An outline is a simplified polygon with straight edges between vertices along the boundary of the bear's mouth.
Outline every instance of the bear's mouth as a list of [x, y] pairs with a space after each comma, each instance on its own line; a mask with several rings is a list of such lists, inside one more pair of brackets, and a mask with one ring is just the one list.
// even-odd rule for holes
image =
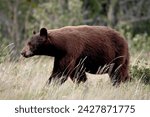
[[34, 54], [28, 54], [30, 55], [25, 55], [22, 57], [28, 58], [34, 56]]
[[35, 54], [31, 53], [22, 52], [21, 55], [26, 58], [28, 58], [34, 56], [34, 55]]

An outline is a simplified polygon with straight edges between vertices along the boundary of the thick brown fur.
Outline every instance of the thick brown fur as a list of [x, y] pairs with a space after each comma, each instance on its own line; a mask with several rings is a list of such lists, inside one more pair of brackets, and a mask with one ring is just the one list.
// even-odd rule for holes
[[128, 45], [125, 39], [116, 31], [108, 27], [102, 26], [68, 26], [59, 29], [47, 30], [44, 28], [41, 29], [40, 32], [33, 35], [31, 39], [27, 42], [21, 54], [25, 57], [30, 57], [36, 55], [45, 55], [55, 57], [54, 63], [54, 67], [52, 73], [52, 74], [49, 79], [49, 83], [50, 83], [52, 79], [57, 79], [61, 78], [61, 83], [65, 82], [69, 76], [75, 82], [76, 80], [79, 84], [81, 81], [85, 82], [87, 78], [86, 77], [85, 71], [94, 74], [96, 74], [100, 66], [101, 68], [105, 66], [109, 67], [102, 73], [108, 73], [114, 85], [115, 83], [119, 84], [120, 82], [124, 82], [129, 79], [128, 70], [129, 62], [129, 58]]

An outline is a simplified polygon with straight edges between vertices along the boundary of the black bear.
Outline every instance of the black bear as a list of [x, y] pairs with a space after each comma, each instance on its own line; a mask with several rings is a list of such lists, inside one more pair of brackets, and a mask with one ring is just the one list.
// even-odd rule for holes
[[46, 28], [42, 28], [39, 33], [34, 33], [32, 37], [27, 42], [21, 53], [23, 56], [27, 58], [36, 55], [45, 55], [54, 57], [54, 65], [52, 73], [49, 79], [49, 83], [50, 83], [52, 79], [60, 79], [61, 84], [62, 83], [66, 81], [69, 76], [73, 81], [78, 83], [83, 82], [85, 82], [87, 78], [85, 72], [88, 72], [94, 74], [98, 73], [98, 72], [101, 67], [104, 71], [100, 73], [108, 73], [114, 85], [117, 83], [124, 82], [130, 79], [128, 74], [129, 58], [128, 45], [125, 39], [116, 31], [108, 27], [102, 26], [89, 26], [83, 25], [85, 26], [68, 26], [58, 29], [47, 30]]

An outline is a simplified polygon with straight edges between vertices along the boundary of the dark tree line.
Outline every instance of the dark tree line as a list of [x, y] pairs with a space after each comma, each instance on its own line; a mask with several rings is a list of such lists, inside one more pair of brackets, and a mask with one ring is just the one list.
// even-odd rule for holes
[[52, 28], [56, 28], [68, 25], [79, 25], [83, 24], [94, 25], [108, 25], [115, 28], [121, 26], [128, 26], [132, 27], [131, 33], [135, 34], [138, 33], [143, 33], [145, 32], [150, 33], [149, 25], [150, 23], [150, 10], [149, 8], [150, 4], [150, 0], [41, 0], [0, 0], [0, 41], [1, 45], [5, 43], [8, 44], [13, 43], [14, 47], [9, 47], [14, 50], [14, 55], [18, 55], [23, 41], [28, 38], [31, 34], [33, 30], [37, 31], [42, 27]]

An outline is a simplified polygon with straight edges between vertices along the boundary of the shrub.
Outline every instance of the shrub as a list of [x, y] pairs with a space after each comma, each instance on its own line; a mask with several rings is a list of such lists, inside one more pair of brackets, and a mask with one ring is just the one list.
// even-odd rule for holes
[[146, 84], [150, 84], [150, 68], [147, 62], [143, 63], [143, 61], [141, 64], [141, 61], [137, 61], [137, 63], [132, 66], [130, 70], [130, 74], [133, 79], [135, 80], [139, 80], [144, 83]]
[[128, 41], [130, 50], [134, 52], [137, 52], [143, 50], [141, 51], [149, 52], [150, 48], [150, 34], [149, 36], [147, 32], [141, 33], [136, 33], [136, 34], [132, 32], [134, 31], [130, 25], [125, 25], [121, 26], [121, 25], [117, 27], [117, 28]]

